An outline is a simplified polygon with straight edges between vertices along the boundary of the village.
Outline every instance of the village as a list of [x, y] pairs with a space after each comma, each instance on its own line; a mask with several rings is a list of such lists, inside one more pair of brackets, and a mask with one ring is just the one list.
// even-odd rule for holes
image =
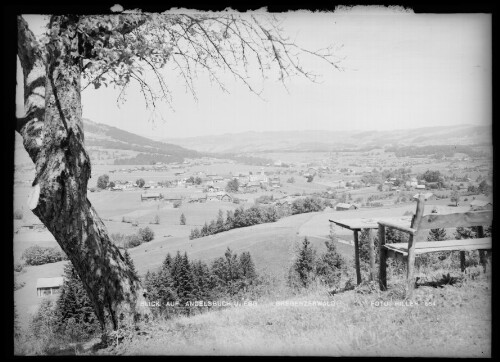
[[191, 203], [217, 202], [252, 203], [261, 195], [273, 195], [273, 204], [291, 203], [295, 198], [311, 194], [330, 199], [335, 210], [357, 209], [363, 207], [376, 207], [393, 203], [410, 202], [413, 195], [418, 192], [426, 192], [429, 198], [442, 199], [454, 197], [458, 202], [473, 202], [472, 206], [482, 202], [491, 202], [491, 198], [479, 197], [485, 200], [475, 200], [479, 190], [492, 189], [492, 169], [487, 158], [472, 159], [461, 154], [438, 160], [427, 158], [394, 157], [377, 151], [368, 153], [342, 153], [335, 157], [342, 157], [342, 162], [335, 161], [332, 153], [316, 155], [317, 159], [309, 159], [305, 162], [284, 162], [280, 160], [263, 166], [252, 166], [238, 165], [234, 161], [214, 158], [188, 159], [181, 163], [165, 164], [159, 162], [150, 166], [122, 167], [96, 166], [110, 178], [106, 185], [88, 187], [90, 192], [110, 191], [115, 192], [140, 191], [140, 201], [161, 200], [166, 204], [173, 204], [184, 201]]

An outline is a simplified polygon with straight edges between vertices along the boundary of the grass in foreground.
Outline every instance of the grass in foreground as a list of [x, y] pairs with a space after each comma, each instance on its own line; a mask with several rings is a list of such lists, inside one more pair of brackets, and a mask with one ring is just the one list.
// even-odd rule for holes
[[[210, 312], [192, 317], [181, 317], [171, 321], [150, 323], [143, 328], [142, 334], [98, 352], [101, 354], [152, 355], [315, 355], [348, 356], [435, 356], [458, 357], [491, 357], [491, 283], [488, 275], [470, 277], [455, 273], [460, 276], [451, 284], [436, 283], [441, 287], [422, 286], [416, 289], [412, 303], [403, 301], [402, 290], [403, 280], [393, 279], [387, 292], [380, 292], [375, 284], [366, 283], [351, 291], [332, 295], [322, 288], [313, 288], [287, 301], [292, 302], [329, 301], [331, 306], [280, 306], [273, 302], [263, 302], [254, 306], [236, 307]], [[448, 271], [434, 271], [433, 275], [438, 281]]]

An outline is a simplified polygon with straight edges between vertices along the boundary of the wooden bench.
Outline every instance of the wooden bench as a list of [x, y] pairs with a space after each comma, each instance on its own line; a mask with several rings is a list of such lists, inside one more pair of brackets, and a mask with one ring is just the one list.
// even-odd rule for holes
[[[410, 297], [415, 286], [414, 273], [415, 257], [427, 253], [447, 251], [460, 251], [461, 270], [465, 271], [465, 251], [480, 250], [480, 260], [485, 268], [486, 263], [484, 251], [490, 256], [492, 245], [491, 237], [484, 238], [483, 225], [492, 225], [493, 215], [492, 210], [444, 214], [433, 213], [424, 215], [425, 200], [423, 195], [418, 196], [416, 212], [412, 219], [411, 228], [384, 221], [379, 221], [379, 252], [380, 258], [379, 281], [381, 290], [387, 290], [386, 261], [388, 257], [400, 258], [407, 264], [406, 295]], [[426, 241], [430, 229], [444, 228], [469, 227], [478, 226], [477, 239], [468, 239], [437, 241]], [[386, 230], [389, 228], [409, 234], [409, 243], [386, 243]]]

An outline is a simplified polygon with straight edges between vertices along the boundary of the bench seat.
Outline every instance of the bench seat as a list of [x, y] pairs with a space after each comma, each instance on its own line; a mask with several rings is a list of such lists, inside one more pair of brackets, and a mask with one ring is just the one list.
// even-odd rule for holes
[[[483, 250], [488, 250], [492, 248], [492, 240], [490, 236], [486, 238], [450, 240], [438, 241], [418, 242], [415, 246], [415, 253], [416, 255], [434, 252], [447, 251], [460, 251]], [[408, 256], [408, 243], [394, 243], [382, 245], [384, 248], [391, 252], [404, 256]]]

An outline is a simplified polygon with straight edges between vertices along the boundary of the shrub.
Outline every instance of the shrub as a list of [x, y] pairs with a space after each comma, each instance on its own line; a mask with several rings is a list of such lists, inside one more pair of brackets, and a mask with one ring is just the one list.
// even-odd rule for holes
[[237, 192], [239, 188], [239, 183], [238, 179], [235, 179], [231, 180], [227, 183], [226, 188], [225, 190], [228, 192]]
[[145, 242], [148, 242], [154, 239], [154, 232], [148, 227], [144, 227], [146, 228], [140, 228], [138, 232], [139, 237]]
[[23, 218], [23, 212], [21, 210], [17, 209], [14, 212], [14, 219], [17, 220], [22, 220]]
[[308, 213], [309, 212], [322, 211], [325, 207], [324, 203], [317, 197], [308, 197], [304, 198], [295, 200], [292, 204], [292, 214]]
[[124, 246], [124, 242], [126, 237], [124, 234], [120, 233], [113, 233], [110, 235], [110, 239], [118, 246]]
[[186, 225], [186, 218], [184, 214], [182, 213], [180, 217], [180, 225]]
[[133, 234], [125, 237], [125, 239], [123, 243], [124, 248], [131, 248], [136, 247], [142, 244], [142, 239], [137, 234]]
[[16, 280], [14, 280], [14, 291], [15, 291], [21, 288], [25, 285], [25, 284], [24, 280], [23, 282], [19, 282]]
[[54, 337], [53, 331], [55, 327], [56, 320], [55, 311], [55, 301], [48, 298], [43, 298], [38, 309], [31, 319], [30, 322], [30, 331], [36, 339], [41, 339], [43, 345], [47, 346], [56, 339]]
[[37, 265], [41, 265], [49, 263], [52, 263], [64, 260], [67, 260], [67, 257], [61, 249], [57, 247], [42, 247], [38, 245], [33, 245], [25, 250], [22, 255], [22, 259], [24, 259], [26, 264], [34, 266]]
[[255, 199], [255, 203], [258, 204], [268, 204], [273, 202], [274, 200], [274, 199], [273, 195], [262, 195]]
[[141, 178], [136, 180], [136, 185], [141, 188], [145, 185], [145, 180]]
[[19, 262], [16, 262], [14, 265], [14, 271], [17, 272], [21, 272], [23, 269], [23, 264]]
[[97, 187], [101, 189], [106, 189], [107, 185], [108, 187], [109, 180], [109, 176], [105, 174], [105, 175], [100, 175], [97, 181]]

